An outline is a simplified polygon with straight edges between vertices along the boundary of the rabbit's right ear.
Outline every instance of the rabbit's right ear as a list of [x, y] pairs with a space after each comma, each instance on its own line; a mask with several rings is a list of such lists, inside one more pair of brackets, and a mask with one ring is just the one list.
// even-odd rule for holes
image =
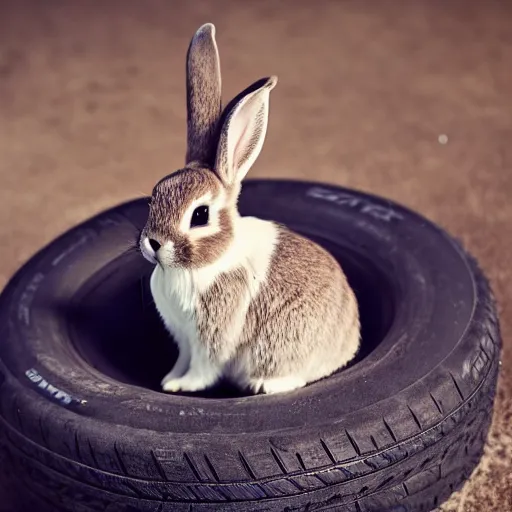
[[223, 120], [218, 144], [215, 168], [216, 173], [226, 186], [231, 186], [241, 182], [257, 158], [262, 148], [268, 126], [269, 102], [270, 92], [277, 83], [277, 76], [273, 76], [259, 80], [254, 83], [232, 100], [223, 113]]
[[217, 126], [221, 113], [221, 85], [220, 62], [215, 37], [215, 26], [208, 22], [199, 28], [192, 39], [187, 54], [187, 67], [186, 71], [187, 81], [187, 146], [186, 163], [198, 162], [211, 167], [214, 161], [216, 148]]

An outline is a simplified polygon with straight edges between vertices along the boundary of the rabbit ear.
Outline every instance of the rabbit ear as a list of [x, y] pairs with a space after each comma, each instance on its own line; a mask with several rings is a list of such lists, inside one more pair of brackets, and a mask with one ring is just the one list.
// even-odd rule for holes
[[186, 164], [195, 161], [211, 166], [215, 157], [215, 147], [217, 126], [221, 113], [221, 85], [220, 62], [215, 37], [215, 28], [213, 24], [209, 23], [200, 27], [195, 34], [190, 43], [187, 55], [187, 145]]
[[225, 185], [229, 186], [242, 181], [261, 151], [266, 133], [268, 123], [269, 103], [270, 92], [277, 83], [277, 77], [273, 76], [257, 81], [237, 96], [226, 108], [223, 115], [223, 121], [217, 151], [215, 170]]

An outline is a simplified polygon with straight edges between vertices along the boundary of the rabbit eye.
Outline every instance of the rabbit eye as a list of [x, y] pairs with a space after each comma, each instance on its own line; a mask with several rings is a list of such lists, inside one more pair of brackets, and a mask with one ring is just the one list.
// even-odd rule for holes
[[203, 226], [208, 224], [209, 218], [209, 210], [208, 206], [204, 205], [196, 208], [192, 215], [191, 224], [191, 228], [196, 227]]

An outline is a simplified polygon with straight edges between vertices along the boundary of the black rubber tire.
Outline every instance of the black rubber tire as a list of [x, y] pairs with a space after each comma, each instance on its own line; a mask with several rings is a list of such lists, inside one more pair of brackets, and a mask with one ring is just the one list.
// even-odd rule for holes
[[200, 396], [168, 395], [158, 392], [158, 380], [171, 368], [175, 350], [166, 337], [147, 294], [148, 266], [140, 255], [125, 250], [144, 223], [147, 212], [146, 200], [132, 201], [101, 214], [63, 235], [31, 259], [12, 279], [0, 299], [0, 478], [12, 501], [12, 510], [93, 512], [243, 511], [431, 511], [467, 478], [481, 456], [490, 421], [498, 371], [501, 341], [495, 306], [489, 286], [473, 259], [445, 232], [417, 214], [391, 202], [355, 191], [310, 183], [261, 180], [246, 183], [239, 203], [243, 214], [278, 220], [322, 243], [341, 260], [360, 302], [363, 329], [363, 350], [354, 364], [330, 377], [287, 395], [240, 397], [222, 387]]

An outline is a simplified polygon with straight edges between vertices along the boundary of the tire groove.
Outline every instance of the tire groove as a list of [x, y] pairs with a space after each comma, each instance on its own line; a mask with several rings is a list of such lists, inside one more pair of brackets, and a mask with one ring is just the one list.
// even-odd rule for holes
[[287, 482], [288, 481], [294, 485], [300, 492], [304, 491], [304, 489], [292, 478], [287, 478]]
[[198, 482], [202, 482], [203, 480], [200, 476], [200, 474], [194, 463], [186, 452], [184, 452], [184, 458], [189, 466], [195, 477]]
[[412, 409], [408, 404], [407, 406], [417, 426], [421, 431], [423, 427], [422, 427], [421, 423]]
[[345, 432], [348, 439], [354, 450], [358, 456], [361, 456], [361, 451], [358, 446], [357, 444], [350, 434], [346, 428], [345, 431]]
[[299, 453], [296, 453], [297, 461], [298, 459], [299, 464], [304, 471], [308, 470], [307, 469], [301, 456]]
[[460, 397], [463, 402], [465, 399], [463, 394], [454, 376], [450, 371], [449, 373], [451, 378]]
[[391, 437], [395, 443], [398, 442], [398, 441], [392, 429], [384, 417], [382, 419], [385, 427], [389, 433]]
[[[446, 457], [451, 448], [451, 446], [448, 446], [443, 452], [441, 456], [441, 461], [445, 461], [444, 460]], [[458, 442], [460, 442], [460, 439], [453, 443], [456, 444]]]
[[243, 467], [251, 479], [256, 480], [257, 480], [257, 478], [248, 461], [242, 452], [240, 450], [238, 451], [239, 457]]
[[498, 344], [495, 339], [492, 333], [487, 328], [487, 334], [491, 340], [495, 348], [496, 346], [497, 348]]
[[392, 476], [387, 478], [377, 486], [374, 490], [374, 492], [379, 490], [384, 487], [394, 479], [394, 476]]
[[150, 455], [158, 472], [160, 476], [163, 481], [167, 481], [167, 477], [160, 462], [156, 456], [154, 452], [154, 450], [150, 450]]
[[94, 464], [97, 469], [101, 470], [101, 468], [97, 461], [96, 456], [91, 443], [89, 439], [87, 440], [88, 444], [90, 453]]
[[221, 496], [226, 500], [224, 501], [232, 501], [232, 500], [228, 494], [220, 488], [216, 487], [218, 488], [215, 488], [215, 491]]
[[420, 464], [419, 469], [422, 470], [432, 461], [432, 458], [430, 457], [428, 457]]
[[278, 465], [284, 475], [288, 475], [288, 472], [284, 463], [277, 452], [272, 448], [270, 448], [272, 454], [274, 459]]
[[47, 438], [43, 427], [43, 423], [42, 416], [40, 416], [38, 420], [39, 428], [44, 447], [51, 451], [49, 446]]
[[14, 403], [15, 412], [21, 433], [25, 435], [21, 413], [19, 406], [19, 399], [20, 398], [16, 397]]
[[80, 462], [84, 459], [82, 459], [81, 451], [79, 443], [78, 434], [78, 433], [75, 429], [74, 439], [75, 449], [78, 462]]
[[327, 482], [318, 474], [313, 475], [325, 486], [327, 487], [328, 486], [328, 482]]
[[441, 415], [444, 415], [444, 413], [440, 405], [436, 399], [431, 392], [430, 394], [429, 392], [430, 397], [434, 403], [438, 411]]
[[113, 444], [115, 455], [121, 470], [124, 475], [129, 477], [126, 467], [123, 460], [122, 459], [118, 449], [117, 444], [118, 443], [114, 442], [114, 446]]
[[201, 495], [197, 490], [197, 488], [192, 487], [194, 486], [187, 485], [186, 487], [189, 492], [193, 495], [198, 502], [200, 501], [202, 496]]
[[[483, 342], [481, 342], [480, 345], [481, 350], [483, 351], [488, 359], [489, 360], [491, 360], [492, 359], [490, 355], [487, 352], [484, 346]], [[494, 342], [494, 341], [491, 335], [488, 333], [489, 338]]]
[[323, 439], [320, 439], [321, 446], [322, 446], [329, 459], [330, 459], [333, 464], [336, 464], [336, 460], [333, 454]]
[[[485, 366], [486, 362], [481, 356], [481, 354], [480, 353], [471, 366], [471, 370], [475, 369], [478, 375], [480, 375], [482, 371], [482, 370]], [[477, 364], [481, 359], [483, 363], [483, 366], [481, 370], [479, 370], [476, 368]]]
[[220, 479], [216, 470], [212, 463], [206, 454], [204, 454], [204, 458], [207, 465], [215, 481], [220, 482]]

